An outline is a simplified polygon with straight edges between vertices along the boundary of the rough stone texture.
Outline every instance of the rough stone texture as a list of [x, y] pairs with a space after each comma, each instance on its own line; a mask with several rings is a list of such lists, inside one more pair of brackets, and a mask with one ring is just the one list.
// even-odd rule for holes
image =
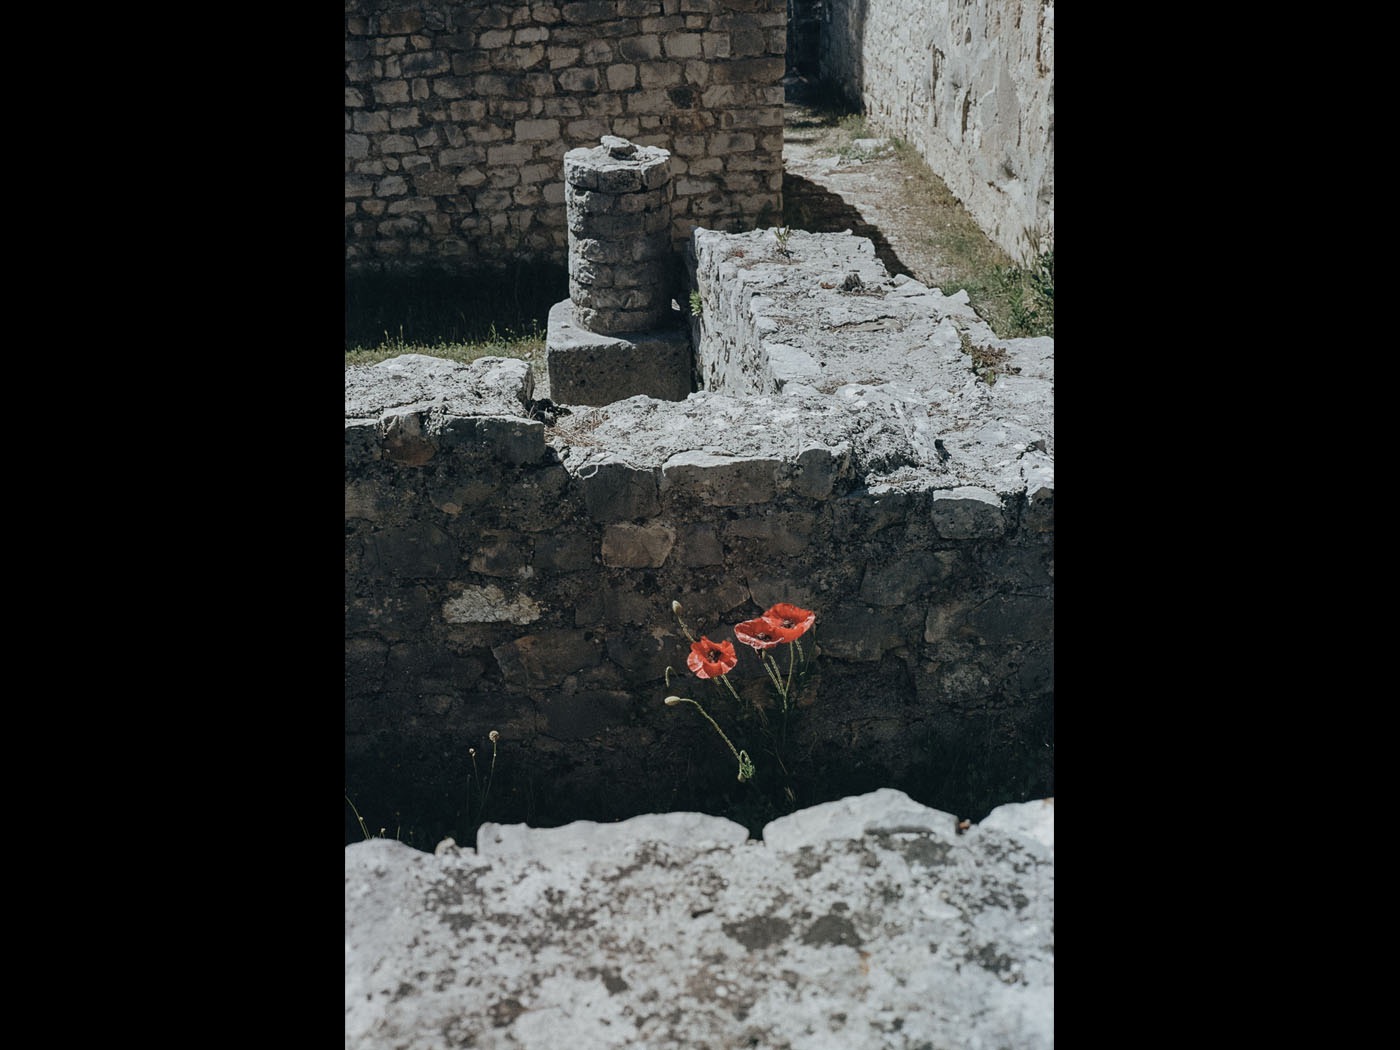
[[577, 305], [570, 299], [557, 304], [549, 312], [546, 340], [549, 397], [558, 404], [600, 406], [638, 395], [673, 401], [684, 400], [692, 391], [692, 353], [689, 335], [678, 310], [670, 310], [668, 297], [667, 325], [657, 325], [650, 331], [637, 331], [619, 335], [596, 334], [573, 323]]
[[866, 237], [793, 231], [781, 242], [773, 229], [734, 234], [696, 229], [687, 258], [702, 309], [692, 322], [697, 374], [705, 392], [781, 397], [753, 414], [781, 433], [822, 436], [824, 448], [847, 447], [862, 465], [866, 485], [904, 489], [935, 488], [944, 504], [933, 512], [950, 539], [997, 534], [1000, 528], [974, 524], [978, 513], [958, 508], [967, 499], [987, 501], [999, 510], [998, 494], [1022, 488], [1032, 465], [1053, 473], [1053, 339], [999, 339], [968, 305], [965, 292], [949, 297], [906, 276], [890, 277]]
[[518, 416], [529, 402], [533, 392], [533, 375], [525, 361], [501, 358], [483, 358], [466, 365], [424, 355], [403, 355], [366, 368], [348, 368], [345, 373], [345, 415], [348, 423], [379, 419], [387, 413], [435, 412], [441, 417]]
[[[962, 302], [879, 270], [867, 241], [840, 235], [792, 235], [787, 255], [773, 254], [773, 231], [733, 236], [702, 231], [695, 236], [702, 308], [697, 346], [716, 387], [673, 402], [640, 395], [602, 406], [536, 405], [524, 362], [480, 361], [470, 367], [405, 359], [346, 373], [346, 788], [374, 826], [393, 825], [397, 813], [427, 821], [422, 837], [468, 836], [466, 750], [497, 728], [503, 743], [492, 803], [496, 819], [541, 824], [632, 815], [637, 807], [734, 811], [759, 796], [803, 806], [883, 785], [903, 789], [923, 803], [976, 819], [996, 804], [1053, 794], [1054, 629], [1053, 340], [991, 340]], [[788, 735], [787, 779], [753, 711], [720, 694], [711, 711], [759, 767], [754, 793], [737, 792], [730, 754], [698, 716], [685, 716], [660, 703], [684, 671], [688, 644], [669, 607], [681, 600], [691, 629], [717, 639], [779, 600], [816, 610], [815, 674]], [[744, 698], [766, 698], [766, 674], [750, 649], [730, 676]], [[743, 815], [751, 829], [786, 810]]]
[[562, 264], [567, 246], [562, 160], [568, 151], [613, 135], [671, 151], [677, 180], [670, 218], [670, 241], [677, 256], [694, 225], [737, 230], [776, 220], [781, 213], [785, 0], [592, 0], [551, 4], [467, 4], [437, 0], [347, 0], [345, 7], [345, 237], [347, 270], [428, 264], [466, 267], [510, 265], [524, 257]]
[[[959, 199], [989, 237], [1017, 259], [1029, 248], [1022, 231], [1054, 231], [1054, 5], [1046, 0], [977, 0], [971, 3], [930, 5], [922, 0], [825, 0], [819, 65], [821, 77], [845, 86], [875, 126], [912, 144]], [[811, 7], [810, 0], [795, 0], [799, 7]]]
[[1054, 1031], [1054, 799], [1003, 806], [959, 835], [955, 816], [916, 804], [901, 792], [886, 789], [800, 811], [767, 825], [759, 843], [733, 822], [694, 813], [640, 816], [613, 825], [583, 822], [548, 830], [485, 824], [475, 851], [444, 841], [432, 856], [386, 838], [355, 843], [345, 850], [346, 1050], [481, 1048], [762, 1047], [784, 1050], [954, 1047], [985, 1050], [1050, 1050]]
[[[618, 136], [604, 136], [598, 148], [569, 150], [564, 159], [570, 297], [575, 323], [587, 331], [605, 335], [648, 331], [662, 326], [675, 327], [671, 312], [674, 289], [668, 267], [658, 263], [670, 256], [671, 153], [656, 147], [639, 147]], [[611, 400], [637, 393], [653, 394], [653, 390], [640, 388], [617, 393]]]

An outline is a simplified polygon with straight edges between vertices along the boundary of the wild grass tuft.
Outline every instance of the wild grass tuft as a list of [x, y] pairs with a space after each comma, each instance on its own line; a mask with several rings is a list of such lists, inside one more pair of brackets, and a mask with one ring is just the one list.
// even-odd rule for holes
[[[943, 265], [939, 273], [920, 276], [949, 296], [964, 289], [972, 306], [1000, 338], [1053, 334], [1054, 268], [1053, 238], [1049, 231], [1024, 231], [1029, 247], [1025, 257], [1016, 261], [989, 239], [942, 179], [933, 173], [913, 145], [898, 138], [889, 138], [889, 154], [893, 159], [892, 181], [899, 186], [900, 207], [905, 211], [910, 228], [921, 230], [922, 247], [934, 252]], [[802, 127], [805, 141], [850, 160], [885, 162], [885, 149], [869, 150], [854, 145], [857, 140], [880, 137], [882, 133], [867, 118], [835, 94], [818, 90], [794, 118]], [[812, 220], [801, 199], [793, 201], [784, 219], [797, 228], [812, 229]]]
[[552, 305], [568, 297], [567, 270], [559, 265], [524, 262], [511, 269], [457, 271], [426, 267], [410, 272], [370, 271], [345, 275], [345, 364], [366, 365], [404, 354], [417, 353], [466, 363], [486, 355], [527, 359], [537, 371], [543, 370], [548, 312]]
[[528, 361], [537, 372], [545, 366], [546, 334], [533, 321], [530, 330], [522, 335], [513, 332], [499, 333], [493, 324], [479, 340], [451, 342], [443, 338], [433, 343], [412, 342], [405, 338], [402, 327], [395, 336], [387, 333], [373, 346], [348, 349], [345, 355], [345, 365], [367, 365], [405, 354], [420, 354], [466, 363], [487, 356], [519, 358]]

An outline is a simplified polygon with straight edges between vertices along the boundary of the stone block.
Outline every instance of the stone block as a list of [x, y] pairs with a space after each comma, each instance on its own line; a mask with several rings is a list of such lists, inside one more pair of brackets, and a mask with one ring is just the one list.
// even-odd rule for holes
[[508, 684], [528, 688], [558, 685], [565, 676], [599, 664], [604, 656], [602, 644], [592, 639], [587, 632], [579, 630], [556, 629], [542, 631], [493, 648], [492, 652]]
[[702, 43], [701, 36], [696, 33], [674, 32], [666, 35], [663, 39], [664, 48], [668, 58], [675, 59], [694, 59], [702, 56]]
[[975, 486], [962, 486], [951, 490], [933, 493], [930, 515], [935, 529], [942, 539], [990, 539], [1004, 535], [1006, 524], [1002, 503], [995, 492]]
[[866, 566], [859, 592], [859, 600], [885, 607], [901, 606], [930, 599], [937, 584], [947, 578], [957, 557], [950, 552], [935, 552], [917, 551]]
[[912, 639], [900, 621], [897, 609], [863, 607], [847, 604], [827, 611], [821, 624], [820, 641], [823, 653], [828, 654], [833, 658], [855, 662], [877, 662], [888, 651], [908, 644]]
[[384, 575], [401, 578], [427, 578], [452, 576], [460, 567], [460, 556], [456, 542], [445, 531], [430, 524], [416, 523], [402, 526], [386, 528], [372, 535], [368, 540], [373, 561]]
[[707, 523], [689, 526], [683, 530], [680, 537], [677, 558], [679, 564], [689, 567], [699, 567], [723, 564], [723, 549], [713, 525]]
[[662, 468], [662, 495], [672, 489], [680, 489], [694, 493], [704, 502], [714, 506], [732, 506], [769, 502], [776, 495], [776, 472], [781, 465], [780, 461], [764, 457], [722, 456], [700, 451], [686, 451], [670, 457]]
[[482, 587], [468, 587], [444, 602], [442, 612], [444, 620], [448, 623], [509, 623], [524, 625], [540, 618], [541, 609], [528, 595], [521, 594], [508, 596], [499, 586], [492, 584]]
[[621, 459], [607, 459], [600, 462], [587, 464], [579, 473], [586, 507], [591, 518], [598, 522], [619, 522], [651, 517], [660, 512], [656, 478], [651, 469], [638, 468]]
[[517, 141], [534, 140], [556, 140], [559, 135], [559, 125], [557, 120], [522, 120], [517, 123], [515, 129], [515, 137]]
[[621, 523], [607, 526], [604, 532], [602, 543], [602, 562], [609, 567], [634, 568], [656, 568], [664, 564], [675, 543], [676, 533], [671, 527], [657, 523], [642, 525]]
[[629, 64], [617, 64], [607, 67], [605, 73], [608, 89], [612, 91], [627, 91], [636, 87], [637, 79], [637, 70], [635, 65]]
[[665, 328], [608, 335], [595, 333], [575, 322], [572, 299], [556, 304], [549, 312], [546, 347], [551, 399], [559, 404], [604, 405], [640, 394], [666, 401], [683, 401], [691, 392], [691, 353], [689, 335], [677, 320]]

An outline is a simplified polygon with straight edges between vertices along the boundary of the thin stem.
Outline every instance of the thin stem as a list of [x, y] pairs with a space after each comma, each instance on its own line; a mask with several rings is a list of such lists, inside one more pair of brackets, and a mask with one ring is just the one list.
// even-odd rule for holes
[[474, 813], [472, 801], [472, 793], [474, 788], [479, 790], [480, 786], [479, 770], [476, 761], [474, 748], [469, 748], [468, 753], [473, 769], [473, 773], [467, 784], [467, 804], [468, 832], [474, 835], [482, 814], [483, 804], [479, 802]]
[[790, 658], [787, 679], [787, 684], [783, 691], [784, 702], [785, 708], [791, 685], [795, 661], [795, 657], [794, 650], [796, 645], [796, 641], [789, 643], [789, 654]]
[[786, 696], [776, 662], [768, 653], [762, 652], [761, 656], [764, 668], [776, 690], [783, 701], [784, 709], [786, 708]]
[[497, 741], [492, 740], [493, 750], [492, 759], [480, 806], [480, 811], [479, 815], [484, 819], [487, 802], [494, 774], [494, 768], [496, 763], [497, 749]]
[[697, 641], [696, 640], [685, 623], [681, 618], [680, 612], [678, 607], [679, 603], [673, 601], [673, 612], [681, 629], [688, 640], [693, 644]]
[[752, 763], [747, 760], [747, 754], [738, 751], [718, 724], [708, 713], [698, 701], [688, 698], [678, 698], [672, 698], [680, 702], [689, 703], [695, 706], [702, 715], [711, 725], [719, 735], [736, 759], [740, 769], [740, 780], [749, 779], [744, 775], [746, 765], [749, 771], [748, 775], [752, 776]]
[[345, 796], [347, 802], [356, 816], [359, 824], [366, 840], [372, 837], [368, 828], [364, 820], [353, 803], [349, 798], [347, 793]]
[[719, 680], [722, 681], [734, 699], [742, 705], [742, 700], [737, 693], [726, 675], [719, 676]]
[[[720, 675], [719, 680], [723, 682], [731, 695], [740, 706], [741, 711], [743, 706], [743, 701], [728, 679], [727, 675]], [[753, 705], [759, 717], [761, 724], [766, 727], [767, 723], [767, 717], [761, 705], [756, 703]]]

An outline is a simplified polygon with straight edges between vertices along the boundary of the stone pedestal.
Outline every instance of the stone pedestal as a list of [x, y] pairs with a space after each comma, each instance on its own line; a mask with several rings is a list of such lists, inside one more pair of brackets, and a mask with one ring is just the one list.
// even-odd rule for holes
[[550, 310], [547, 335], [547, 361], [551, 399], [560, 404], [600, 405], [642, 394], [666, 400], [684, 400], [691, 390], [691, 347], [681, 312], [671, 304], [674, 263], [670, 234], [670, 204], [673, 194], [669, 151], [655, 147], [640, 147], [616, 136], [604, 136], [598, 148], [569, 150], [564, 157], [570, 299]]
[[547, 360], [551, 401], [555, 403], [600, 406], [641, 394], [662, 400], [683, 401], [690, 394], [693, 353], [688, 329], [683, 326], [678, 311], [670, 327], [615, 336], [596, 333], [574, 323], [573, 303], [569, 299], [556, 304], [549, 313], [547, 332]]

